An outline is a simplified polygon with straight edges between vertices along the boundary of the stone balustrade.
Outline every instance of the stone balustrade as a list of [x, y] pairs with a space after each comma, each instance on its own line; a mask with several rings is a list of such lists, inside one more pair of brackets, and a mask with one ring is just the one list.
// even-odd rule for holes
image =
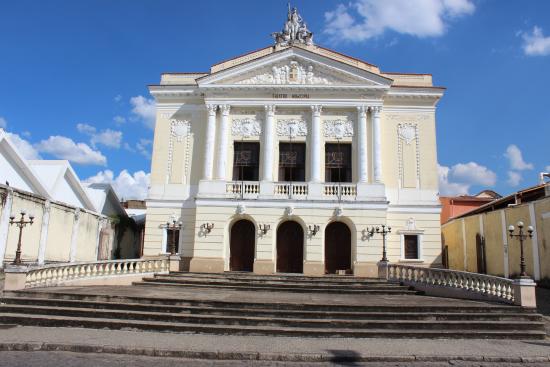
[[390, 263], [383, 266], [387, 266], [386, 272], [388, 281], [396, 281], [413, 287], [417, 290], [422, 291], [429, 295], [442, 296], [456, 298], [486, 300], [495, 301], [519, 305], [526, 307], [536, 307], [536, 302], [534, 298], [534, 291], [535, 283], [529, 279], [523, 279], [515, 280], [488, 275], [454, 270], [422, 267]]
[[326, 197], [338, 198], [343, 199], [350, 199], [355, 200], [357, 193], [357, 189], [355, 184], [330, 183], [324, 185], [323, 195]]
[[131, 283], [132, 279], [138, 279], [144, 275], [158, 273], [167, 273], [169, 270], [169, 260], [167, 259], [141, 259], [113, 260], [89, 262], [54, 264], [33, 268], [21, 267], [16, 267], [6, 268], [5, 290], [12, 290], [28, 288], [58, 286], [62, 285], [79, 284], [98, 285], [104, 283], [106, 279], [117, 280], [116, 284], [122, 284]]
[[256, 199], [260, 193], [260, 189], [259, 182], [251, 181], [234, 181], [226, 183], [226, 193], [238, 197]]

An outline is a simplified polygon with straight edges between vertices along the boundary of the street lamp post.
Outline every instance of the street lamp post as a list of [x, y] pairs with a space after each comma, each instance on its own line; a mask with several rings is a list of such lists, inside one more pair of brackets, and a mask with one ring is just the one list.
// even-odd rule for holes
[[508, 228], [510, 238], [518, 238], [520, 242], [520, 278], [529, 278], [526, 271], [526, 266], [524, 254], [524, 241], [528, 238], [532, 238], [534, 230], [532, 226], [527, 226], [527, 234], [523, 232], [524, 224], [521, 220], [517, 224], [518, 229], [518, 233], [514, 235], [515, 228], [512, 224]]
[[10, 225], [15, 224], [19, 229], [19, 234], [17, 247], [16, 254], [15, 258], [12, 264], [15, 265], [21, 265], [21, 257], [22, 237], [22, 233], [23, 229], [27, 224], [32, 225], [34, 220], [34, 215], [29, 214], [29, 219], [27, 222], [24, 218], [27, 212], [24, 211], [20, 211], [21, 217], [20, 221], [15, 221], [15, 215], [10, 216]]
[[391, 234], [391, 227], [385, 225], [381, 225], [381, 229], [379, 226], [368, 228], [367, 226], [367, 231], [370, 237], [372, 237], [375, 233], [380, 234], [381, 234], [383, 242], [382, 257], [381, 261], [384, 262], [388, 262], [387, 256], [386, 243], [386, 237], [390, 232]]
[[167, 229], [172, 231], [170, 243], [169, 248], [170, 255], [174, 255], [176, 254], [176, 250], [175, 235], [176, 230], [180, 230], [182, 227], [182, 221], [178, 222], [174, 219], [173, 218], [172, 223], [168, 222], [166, 223], [166, 227]]

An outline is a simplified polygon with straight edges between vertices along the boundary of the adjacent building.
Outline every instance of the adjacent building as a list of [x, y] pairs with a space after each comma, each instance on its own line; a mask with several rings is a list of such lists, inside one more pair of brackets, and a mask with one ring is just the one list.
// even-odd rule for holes
[[82, 184], [69, 163], [64, 160], [28, 160], [23, 157], [4, 131], [0, 128], [0, 267], [14, 259], [20, 230], [14, 225], [10, 225], [10, 215], [19, 221], [22, 210], [26, 213], [25, 219], [29, 220], [29, 215], [34, 215], [34, 223], [24, 228], [22, 256], [23, 262], [32, 263], [90, 261], [101, 259], [111, 259], [121, 252], [130, 252], [122, 249], [135, 247], [135, 242], [128, 232], [132, 229], [132, 225], [123, 227], [118, 224], [128, 216], [110, 185], [102, 184]]
[[[168, 253], [170, 239], [175, 238], [177, 251], [182, 258], [182, 268], [201, 272], [246, 271], [265, 273], [285, 272], [318, 275], [344, 270], [360, 276], [376, 276], [376, 265], [382, 255], [382, 237], [368, 235], [367, 228], [385, 224], [393, 230], [387, 238], [388, 255], [391, 262], [408, 262], [429, 266], [441, 266], [441, 242], [436, 147], [436, 106], [445, 89], [432, 84], [432, 75], [382, 71], [378, 66], [314, 44], [312, 35], [295, 9], [289, 12], [283, 31], [274, 34], [275, 44], [213, 65], [207, 72], [163, 73], [159, 84], [148, 86], [156, 101], [156, 121], [150, 187], [147, 204], [144, 257]], [[181, 222], [183, 228], [175, 233], [166, 224]]]
[[448, 268], [495, 275], [503, 277], [517, 277], [520, 272], [520, 243], [517, 238], [511, 239], [507, 230], [510, 225], [515, 226], [517, 235], [518, 222], [523, 222], [526, 235], [528, 226], [532, 226], [534, 230], [532, 238], [527, 238], [524, 242], [524, 254], [528, 274], [536, 280], [550, 279], [550, 218], [550, 183], [543, 183], [539, 185], [525, 189], [485, 204], [473, 210], [452, 219], [442, 226], [442, 240], [447, 259]]
[[441, 224], [445, 224], [448, 220], [472, 210], [492, 201], [501, 198], [501, 195], [491, 190], [484, 190], [475, 195], [444, 196], [439, 197], [442, 206], [441, 211]]

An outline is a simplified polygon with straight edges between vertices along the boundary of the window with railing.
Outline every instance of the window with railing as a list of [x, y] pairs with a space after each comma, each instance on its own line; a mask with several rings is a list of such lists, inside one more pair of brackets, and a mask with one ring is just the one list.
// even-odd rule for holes
[[259, 142], [234, 142], [234, 149], [233, 172], [233, 181], [258, 181], [259, 177], [259, 154], [260, 146]]
[[305, 182], [305, 143], [279, 143], [279, 171], [278, 180], [280, 181], [295, 182]]
[[351, 182], [352, 178], [351, 144], [345, 143], [327, 143], [325, 147], [325, 182]]

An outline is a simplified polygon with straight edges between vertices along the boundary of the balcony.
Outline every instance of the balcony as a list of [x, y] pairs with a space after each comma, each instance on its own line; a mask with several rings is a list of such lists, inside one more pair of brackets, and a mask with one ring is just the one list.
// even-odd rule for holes
[[[355, 201], [357, 197], [357, 185], [349, 183], [322, 183], [318, 184], [306, 182], [274, 182], [262, 183], [255, 181], [232, 181], [226, 182], [225, 189], [226, 197], [238, 199], [253, 200], [261, 198], [271, 199], [292, 200], [310, 200], [345, 201]], [[309, 186], [321, 187], [320, 195], [311, 195], [315, 190], [311, 190]], [[271, 186], [267, 192], [268, 187], [263, 189], [261, 185]]]

